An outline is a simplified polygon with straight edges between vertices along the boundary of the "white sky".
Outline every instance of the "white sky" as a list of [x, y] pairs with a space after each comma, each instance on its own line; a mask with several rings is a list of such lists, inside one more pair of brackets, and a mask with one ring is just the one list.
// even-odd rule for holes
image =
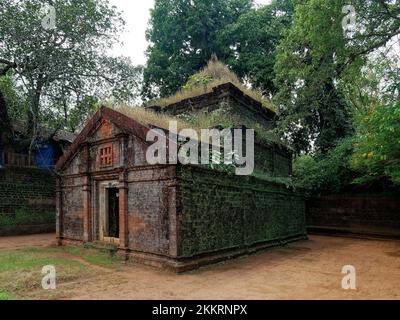
[[[147, 24], [150, 17], [150, 10], [154, 5], [154, 0], [110, 0], [111, 4], [115, 5], [119, 11], [122, 11], [123, 17], [127, 24], [125, 32], [120, 38], [124, 45], [115, 47], [113, 51], [113, 55], [121, 55], [131, 57], [133, 65], [144, 64], [146, 60], [144, 53], [147, 47], [147, 42], [145, 38], [145, 32], [147, 28]], [[256, 4], [270, 4], [272, 0], [256, 0]]]

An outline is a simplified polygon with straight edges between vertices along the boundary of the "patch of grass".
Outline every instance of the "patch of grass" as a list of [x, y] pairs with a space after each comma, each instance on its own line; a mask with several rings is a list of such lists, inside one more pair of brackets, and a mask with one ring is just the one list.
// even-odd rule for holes
[[76, 262], [63, 258], [57, 257], [46, 251], [36, 248], [30, 248], [26, 249], [13, 251], [0, 252], [0, 272], [13, 271], [13, 270], [28, 269], [36, 268], [36, 267], [48, 265], [72, 265], [76, 264]]
[[42, 269], [44, 266], [51, 265], [56, 268], [57, 282], [65, 282], [74, 280], [83, 277], [90, 276], [90, 273], [84, 265], [77, 261], [56, 255], [56, 251], [36, 248], [30, 248], [21, 250], [0, 252], [0, 291], [9, 293], [18, 297], [23, 296], [23, 293], [30, 290], [41, 289]]
[[103, 267], [115, 268], [119, 266], [120, 260], [115, 256], [110, 254], [110, 250], [102, 250], [80, 246], [78, 247], [63, 247], [62, 249], [66, 252], [72, 255], [77, 256], [83, 259], [92, 264]]
[[[60, 290], [50, 291], [42, 290], [41, 283], [43, 277], [42, 270], [44, 266], [51, 265], [56, 268], [56, 276], [57, 286], [72, 282], [81, 279], [88, 279], [102, 271], [90, 265], [112, 268], [119, 266], [118, 259], [110, 255], [109, 252], [81, 247], [51, 247], [49, 248], [29, 248], [21, 250], [9, 251], [0, 252], [0, 300], [5, 299], [44, 298], [56, 299], [61, 294], [66, 294]], [[81, 260], [88, 262], [87, 264]]]
[[13, 300], [15, 300], [15, 296], [9, 293], [4, 291], [0, 291], [0, 301]]

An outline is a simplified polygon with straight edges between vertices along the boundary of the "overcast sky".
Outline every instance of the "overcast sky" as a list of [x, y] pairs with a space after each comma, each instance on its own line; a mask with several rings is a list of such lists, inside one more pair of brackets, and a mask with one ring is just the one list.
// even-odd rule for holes
[[[124, 44], [114, 48], [113, 53], [116, 55], [121, 55], [131, 57], [133, 64], [144, 64], [146, 60], [144, 52], [148, 46], [145, 37], [145, 33], [150, 15], [150, 10], [154, 4], [154, 0], [110, 0], [110, 2], [123, 12], [123, 16], [127, 24], [126, 27], [126, 32], [120, 37]], [[256, 0], [256, 4], [267, 4], [271, 3], [271, 0]]]

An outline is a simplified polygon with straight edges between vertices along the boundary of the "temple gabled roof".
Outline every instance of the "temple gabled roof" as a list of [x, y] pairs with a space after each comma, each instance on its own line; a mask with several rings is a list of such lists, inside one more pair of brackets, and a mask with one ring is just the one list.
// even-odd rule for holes
[[112, 109], [105, 107], [101, 107], [95, 114], [86, 124], [84, 128], [75, 139], [65, 155], [60, 159], [56, 165], [56, 171], [63, 170], [65, 166], [75, 155], [79, 150], [81, 146], [87, 139], [92, 133], [96, 131], [101, 121], [106, 120], [111, 122], [114, 124], [125, 133], [134, 135], [140, 139], [145, 143], [147, 134], [151, 129], [132, 118], [126, 115]]

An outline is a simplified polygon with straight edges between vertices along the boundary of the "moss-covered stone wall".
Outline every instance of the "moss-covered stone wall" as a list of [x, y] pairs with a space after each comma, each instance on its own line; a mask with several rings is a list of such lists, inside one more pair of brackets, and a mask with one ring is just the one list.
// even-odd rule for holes
[[55, 229], [55, 178], [51, 171], [33, 168], [8, 167], [0, 169], [0, 236], [46, 232], [53, 232]]
[[[148, 109], [157, 112], [164, 113], [175, 116], [188, 116], [195, 115], [199, 112], [203, 112], [209, 114], [220, 109], [225, 114], [230, 116], [231, 119], [238, 122], [233, 124], [250, 126], [250, 127], [258, 125], [266, 129], [273, 129], [276, 125], [276, 113], [264, 107], [262, 103], [248, 96], [234, 85], [230, 82], [214, 87], [212, 92], [203, 94], [174, 103], [164, 107], [156, 106], [149, 106]], [[222, 123], [215, 123], [217, 125]]]
[[263, 243], [285, 241], [289, 239], [298, 239], [306, 236], [305, 211], [305, 200], [301, 193], [288, 189], [285, 185], [253, 177], [238, 176], [194, 166], [180, 166], [177, 171], [178, 187], [180, 197], [181, 223], [179, 227], [180, 231], [180, 247], [179, 252], [181, 257], [190, 257], [202, 254], [228, 249], [247, 247]]
[[256, 142], [254, 147], [255, 149], [254, 157], [255, 155], [254, 164], [256, 173], [261, 173], [273, 177], [290, 177], [292, 174], [292, 155], [289, 149], [288, 149], [283, 146], [273, 142], [267, 144], [264, 142]]

